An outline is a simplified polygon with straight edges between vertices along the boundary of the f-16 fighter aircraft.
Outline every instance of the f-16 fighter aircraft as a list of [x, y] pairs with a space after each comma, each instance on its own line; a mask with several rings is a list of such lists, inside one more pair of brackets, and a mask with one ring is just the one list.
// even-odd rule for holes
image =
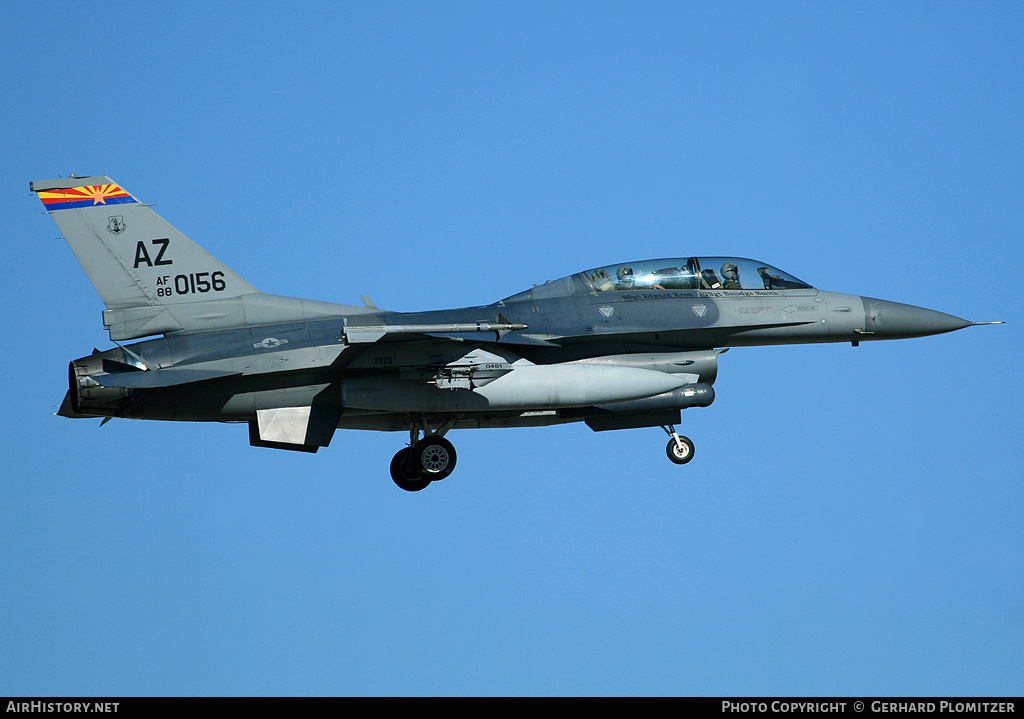
[[456, 465], [456, 452], [446, 434], [460, 428], [540, 426], [581, 421], [596, 431], [660, 426], [668, 435], [669, 460], [684, 465], [694, 457], [694, 444], [676, 431], [682, 409], [711, 405], [720, 354], [730, 347], [898, 339], [945, 333], [976, 324], [947, 314], [888, 301], [822, 291], [764, 262], [734, 257], [681, 257], [617, 263], [566, 276], [485, 306], [411, 313], [383, 311], [364, 296], [362, 307], [262, 294], [106, 176], [74, 177], [30, 183], [78, 259], [104, 303], [103, 323], [117, 347], [70, 362], [69, 389], [58, 413], [62, 416], [246, 423], [253, 446], [313, 452], [329, 444], [337, 428], [409, 432], [410, 442], [393, 456], [390, 475], [400, 488], [414, 492], [448, 476]]

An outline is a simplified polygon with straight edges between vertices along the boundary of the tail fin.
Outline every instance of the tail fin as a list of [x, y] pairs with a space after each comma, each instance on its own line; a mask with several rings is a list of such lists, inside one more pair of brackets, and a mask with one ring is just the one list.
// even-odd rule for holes
[[139, 308], [136, 312], [155, 317], [163, 307], [215, 299], [226, 299], [256, 293], [256, 289], [131, 195], [106, 176], [94, 176], [31, 182], [30, 189], [37, 194], [79, 261], [108, 310]]

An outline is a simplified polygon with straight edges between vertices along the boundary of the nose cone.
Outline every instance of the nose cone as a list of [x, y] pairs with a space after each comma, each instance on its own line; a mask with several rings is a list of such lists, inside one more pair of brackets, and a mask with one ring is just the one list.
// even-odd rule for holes
[[872, 333], [879, 339], [891, 339], [919, 337], [949, 332], [971, 326], [972, 322], [951, 315], [920, 307], [864, 297], [862, 299], [865, 312], [865, 322], [864, 331]]

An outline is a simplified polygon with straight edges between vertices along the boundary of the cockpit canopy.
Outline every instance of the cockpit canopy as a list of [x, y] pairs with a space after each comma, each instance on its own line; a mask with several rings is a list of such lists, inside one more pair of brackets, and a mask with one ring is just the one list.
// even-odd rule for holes
[[[501, 301], [517, 301], [613, 291], [627, 293], [634, 291], [684, 290], [693, 291], [717, 291], [813, 290], [812, 286], [776, 268], [759, 261], [742, 258], [716, 257], [647, 260], [617, 264], [590, 270], [547, 282]], [[622, 299], [638, 299], [627, 294]]]
[[596, 291], [669, 290], [770, 290], [811, 289], [811, 286], [780, 270], [764, 263], [744, 258], [702, 257], [685, 258], [650, 260], [613, 265], [586, 271], [580, 275]]

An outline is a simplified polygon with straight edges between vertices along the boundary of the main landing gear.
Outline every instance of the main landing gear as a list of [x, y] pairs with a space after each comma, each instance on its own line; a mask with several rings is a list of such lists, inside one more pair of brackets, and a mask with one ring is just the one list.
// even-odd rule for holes
[[[435, 433], [424, 431], [424, 435], [421, 439], [419, 426], [414, 426], [411, 430], [411, 445], [396, 452], [391, 462], [390, 470], [393, 481], [399, 488], [411, 492], [419, 491], [427, 487], [431, 482], [441, 480], [448, 476], [455, 468], [457, 456], [454, 446], [443, 436], [454, 423], [453, 421]], [[688, 438], [677, 433], [673, 425], [665, 425], [661, 428], [670, 436], [666, 449], [667, 456], [673, 463], [681, 465], [691, 462], [695, 451], [693, 442]]]
[[414, 426], [411, 432], [411, 446], [401, 449], [393, 458], [390, 467], [391, 476], [396, 485], [404, 490], [412, 492], [422, 490], [433, 481], [438, 481], [448, 476], [455, 468], [457, 456], [454, 446], [443, 435], [450, 427], [446, 426], [442, 431], [430, 434], [424, 433], [423, 439], [419, 439], [419, 428]]
[[666, 450], [669, 459], [673, 462], [680, 465], [688, 463], [693, 457], [695, 449], [693, 443], [689, 438], [677, 434], [673, 425], [668, 425], [662, 427], [670, 438], [667, 445]]

